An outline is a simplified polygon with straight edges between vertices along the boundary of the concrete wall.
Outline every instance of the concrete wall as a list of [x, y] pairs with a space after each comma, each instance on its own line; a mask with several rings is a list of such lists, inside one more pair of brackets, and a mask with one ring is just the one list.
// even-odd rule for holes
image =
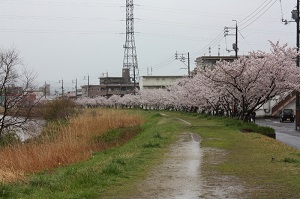
[[146, 89], [153, 89], [164, 88], [167, 86], [173, 85], [177, 83], [178, 81], [184, 77], [185, 76], [141, 76], [140, 79], [139, 83], [140, 87], [141, 90]]

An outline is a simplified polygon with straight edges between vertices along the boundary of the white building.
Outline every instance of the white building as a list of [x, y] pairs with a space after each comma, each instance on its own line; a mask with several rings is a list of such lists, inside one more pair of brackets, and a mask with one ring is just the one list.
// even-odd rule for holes
[[175, 84], [181, 79], [185, 77], [186, 76], [141, 76], [139, 82], [140, 90], [147, 89], [163, 89], [167, 87]]

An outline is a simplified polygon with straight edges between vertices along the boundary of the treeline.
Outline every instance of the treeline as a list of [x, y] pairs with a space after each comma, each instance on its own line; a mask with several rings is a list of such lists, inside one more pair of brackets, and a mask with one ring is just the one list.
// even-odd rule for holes
[[140, 90], [137, 95], [126, 95], [122, 97], [115, 95], [109, 98], [102, 97], [92, 98], [82, 98], [77, 100], [77, 104], [84, 106], [128, 107], [133, 107], [147, 109], [163, 109], [183, 111], [208, 113], [231, 117], [235, 117], [246, 121], [252, 113], [259, 109], [262, 105], [276, 96], [283, 96], [295, 90], [299, 90], [300, 82], [300, 70], [296, 65], [295, 59], [298, 55], [296, 49], [287, 47], [287, 45], [282, 45], [271, 43], [271, 50], [269, 53], [259, 51], [250, 53], [249, 56], [244, 56], [231, 62], [220, 61], [212, 68], [199, 69], [196, 75], [190, 78], [184, 78], [175, 85], [171, 86], [166, 89], [150, 90]]

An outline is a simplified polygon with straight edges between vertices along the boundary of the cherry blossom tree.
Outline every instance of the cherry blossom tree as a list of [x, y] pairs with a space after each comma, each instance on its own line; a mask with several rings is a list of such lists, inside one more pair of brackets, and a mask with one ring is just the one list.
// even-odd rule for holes
[[176, 84], [165, 89], [147, 90], [140, 90], [137, 95], [113, 96], [108, 99], [101, 97], [94, 102], [87, 102], [91, 104], [95, 103], [99, 105], [130, 107], [141, 107], [145, 109], [154, 109], [158, 110], [162, 109], [186, 111], [198, 111], [216, 114], [238, 117], [244, 120], [248, 119], [250, 114], [258, 109], [269, 100], [276, 96], [281, 96], [291, 92], [300, 88], [300, 69], [296, 67], [296, 60], [297, 54], [296, 49], [290, 48], [285, 45], [271, 43], [271, 52], [251, 52], [248, 56], [244, 56], [231, 62], [219, 61], [213, 69], [200, 70], [197, 75], [191, 78], [184, 78]]
[[300, 69], [296, 67], [295, 59], [297, 55], [296, 49], [289, 48], [285, 45], [281, 46], [277, 43], [275, 44], [271, 43], [271, 52], [269, 53], [259, 51], [250, 53], [250, 55], [246, 57], [242, 57], [236, 60], [231, 63], [222, 61], [217, 63], [213, 70], [203, 71], [199, 74], [211, 80], [215, 87], [216, 87], [223, 91], [220, 94], [220, 98], [224, 97], [221, 94], [231, 97], [236, 108], [237, 115], [246, 120], [252, 112], [258, 109], [269, 100], [278, 95], [282, 95], [293, 90], [299, 90], [300, 80]]

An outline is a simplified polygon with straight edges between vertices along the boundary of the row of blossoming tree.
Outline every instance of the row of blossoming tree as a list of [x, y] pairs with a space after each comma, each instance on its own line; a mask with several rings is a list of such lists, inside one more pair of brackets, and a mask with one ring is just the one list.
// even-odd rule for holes
[[91, 98], [81, 98], [76, 102], [81, 105], [96, 106], [123, 107], [138, 107], [146, 109], [162, 109], [206, 112], [236, 117], [245, 120], [249, 117], [251, 113], [259, 109], [265, 103], [276, 96], [283, 96], [294, 90], [299, 90], [300, 86], [300, 69], [296, 67], [296, 60], [298, 55], [296, 49], [288, 47], [287, 45], [282, 45], [271, 43], [271, 50], [269, 53], [260, 51], [252, 52], [247, 56], [240, 57], [232, 62], [219, 61], [213, 68], [209, 68], [198, 70], [197, 74], [191, 78], [185, 78], [181, 80], [175, 85], [168, 87], [168, 89], [148, 90], [140, 90], [137, 95], [113, 96], [108, 99], [104, 97]]

